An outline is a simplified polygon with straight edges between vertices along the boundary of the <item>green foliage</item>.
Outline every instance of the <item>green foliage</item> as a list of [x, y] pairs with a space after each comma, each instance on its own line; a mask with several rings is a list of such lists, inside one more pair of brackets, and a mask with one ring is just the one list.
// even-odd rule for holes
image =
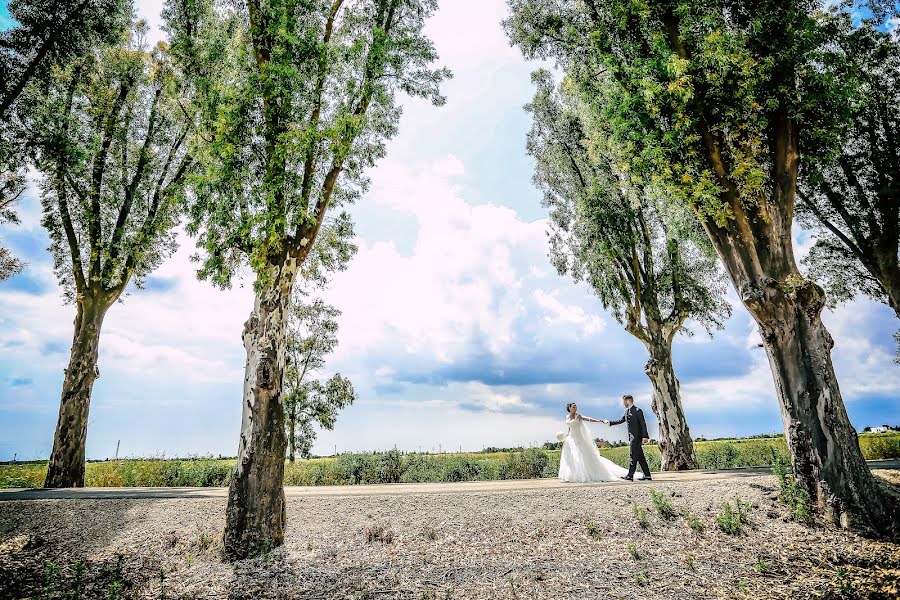
[[686, 511], [684, 516], [689, 525], [691, 529], [698, 533], [702, 533], [705, 529], [705, 525], [702, 520], [688, 511]]
[[596, 522], [592, 521], [588, 521], [585, 526], [587, 532], [590, 537], [596, 540], [600, 540], [602, 537], [602, 531], [600, 527]]
[[528, 448], [522, 452], [510, 453], [500, 465], [500, 479], [529, 479], [542, 477], [550, 461], [548, 453], [542, 449], [536, 448]]
[[620, 162], [617, 149], [608, 145], [609, 127], [588, 97], [580, 95], [576, 82], [569, 77], [557, 88], [549, 71], [539, 70], [531, 76], [538, 89], [532, 102], [526, 107], [533, 119], [527, 147], [536, 161], [535, 182], [544, 192], [543, 204], [550, 209], [551, 260], [560, 274], [570, 273], [578, 281], [586, 281], [615, 318], [649, 347], [671, 347], [671, 340], [690, 317], [709, 332], [720, 327], [732, 310], [724, 299], [725, 285], [714, 251], [696, 220], [685, 209], [665, 204], [667, 199], [651, 187], [632, 180]]
[[804, 262], [810, 274], [826, 288], [831, 305], [848, 300], [861, 293], [900, 311], [900, 284], [898, 258], [900, 251], [900, 167], [898, 163], [900, 130], [900, 39], [880, 30], [876, 22], [866, 19], [855, 25], [846, 20], [835, 30], [836, 63], [831, 66], [854, 91], [847, 125], [847, 139], [833, 155], [805, 161], [802, 168], [797, 213], [799, 223], [815, 231], [816, 241]]
[[319, 299], [308, 302], [298, 292], [291, 303], [287, 337], [287, 366], [284, 378], [284, 408], [289, 447], [289, 457], [299, 456], [307, 459], [316, 438], [315, 424], [330, 431], [334, 427], [338, 412], [355, 402], [356, 394], [351, 382], [339, 373], [324, 381], [315, 378], [326, 365], [326, 357], [337, 347], [338, 318], [341, 312]]
[[633, 503], [633, 513], [636, 520], [639, 526], [643, 529], [649, 529], [649, 524], [648, 513], [646, 508], [639, 506], [635, 503]]
[[237, 267], [247, 262], [264, 279], [270, 265], [280, 265], [289, 255], [303, 261], [325, 222], [327, 209], [357, 200], [369, 184], [364, 172], [385, 154], [385, 142], [396, 133], [399, 116], [398, 92], [443, 104], [438, 86], [450, 72], [429, 67], [437, 58], [432, 42], [423, 34], [424, 22], [437, 9], [435, 0], [364, 0], [356, 2], [325, 0], [291, 0], [275, 3], [174, 0], [165, 15], [175, 51], [190, 64], [197, 95], [193, 108], [201, 124], [193, 143], [203, 168], [192, 181], [196, 193], [190, 209], [190, 230], [203, 252], [199, 275], [220, 286], [228, 286]]
[[788, 508], [792, 516], [796, 521], [807, 524], [812, 522], [813, 515], [810, 496], [807, 490], [800, 486], [791, 473], [790, 468], [786, 461], [773, 453], [772, 469], [779, 482], [780, 488], [779, 497]]
[[[16, 26], [0, 32], [0, 224], [17, 222], [14, 206], [25, 185], [25, 168], [30, 152], [30, 133], [33, 127], [34, 111], [45, 91], [44, 87], [54, 67], [62, 67], [74, 58], [96, 51], [98, 47], [116, 42], [131, 18], [131, 2], [127, 0], [85, 0], [66, 2], [50, 0], [11, 0], [5, 4]], [[0, 280], [14, 274], [24, 265], [0, 246]]]
[[143, 38], [147, 28], [139, 23], [120, 44], [78, 58], [54, 73], [35, 111], [33, 138], [37, 166], [43, 173], [43, 224], [49, 233], [55, 272], [70, 302], [83, 295], [105, 304], [119, 297], [132, 277], [139, 288], [145, 276], [175, 249], [173, 228], [177, 221], [185, 179], [194, 163], [184, 143], [190, 127], [181, 110], [182, 91], [181, 76], [162, 45], [148, 51]]
[[[228, 485], [234, 469], [234, 459], [134, 459], [86, 463], [86, 487], [96, 487]], [[505, 464], [533, 464], [524, 468], [532, 473], [543, 463], [542, 477], [557, 477], [560, 451], [546, 451], [546, 461], [534, 452], [529, 460], [508, 458], [524, 451], [502, 452], [427, 455], [415, 453], [402, 454], [400, 483], [418, 483], [451, 481], [499, 480]], [[338, 457], [313, 458], [285, 466], [285, 485], [345, 485], [353, 483], [378, 483], [384, 479], [380, 474], [383, 464], [395, 464], [397, 454], [391, 450], [391, 458], [381, 458], [386, 453], [342, 455]], [[732, 467], [751, 466], [768, 466], [788, 460], [783, 437], [737, 440], [700, 441], [696, 444], [699, 457], [721, 454], [717, 448], [727, 444], [738, 449]], [[47, 462], [0, 465], [0, 488], [22, 487], [29, 488], [41, 487], [46, 476]], [[859, 435], [859, 442], [866, 459], [900, 458], [900, 432]], [[622, 466], [628, 465], [627, 448], [603, 448], [600, 454]], [[655, 446], [649, 445], [644, 448], [649, 461], [659, 467], [659, 451]], [[693, 516], [686, 512], [685, 517], [691, 524]], [[701, 460], [701, 468], [711, 468]]]
[[730, 502], [724, 503], [720, 512], [715, 519], [717, 527], [723, 532], [730, 535], [739, 535], [743, 533], [745, 525], [749, 523], [749, 519], [748, 515], [749, 505], [738, 498], [735, 498], [735, 505], [733, 508]]
[[658, 516], [664, 520], [673, 520], [676, 518], [677, 514], [669, 498], [664, 494], [652, 488], [650, 490], [651, 500]]

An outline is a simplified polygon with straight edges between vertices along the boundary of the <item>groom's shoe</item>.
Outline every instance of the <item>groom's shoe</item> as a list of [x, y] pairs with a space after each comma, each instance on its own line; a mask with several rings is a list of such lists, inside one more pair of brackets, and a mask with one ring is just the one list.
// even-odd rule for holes
[[621, 479], [629, 481], [633, 481], [633, 477], [631, 476], [621, 476], [620, 479]]
[[644, 476], [639, 479], [642, 481], [652, 481], [652, 477], [648, 476]]

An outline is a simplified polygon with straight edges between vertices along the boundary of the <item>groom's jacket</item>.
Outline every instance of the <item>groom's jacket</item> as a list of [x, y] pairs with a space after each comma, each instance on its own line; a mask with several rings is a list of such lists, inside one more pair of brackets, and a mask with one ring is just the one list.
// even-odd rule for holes
[[633, 405], [626, 410], [621, 419], [610, 421], [610, 425], [616, 425], [626, 423], [630, 437], [633, 439], [638, 439], [649, 438], [649, 436], [645, 420], [642, 410]]

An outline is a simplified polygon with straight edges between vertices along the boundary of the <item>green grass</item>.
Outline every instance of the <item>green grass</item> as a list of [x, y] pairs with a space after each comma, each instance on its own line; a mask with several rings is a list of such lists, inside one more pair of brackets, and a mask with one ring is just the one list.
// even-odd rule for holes
[[[371, 483], [421, 483], [554, 477], [558, 474], [560, 451], [532, 448], [520, 451], [438, 454], [404, 454], [394, 451], [371, 454], [350, 454], [285, 463], [285, 485], [341, 485]], [[90, 487], [207, 487], [228, 485], [234, 466], [234, 459], [192, 458], [188, 459], [132, 459], [86, 463], [86, 485]], [[714, 469], [771, 465], [789, 459], [784, 437], [761, 438], [697, 441], [695, 446], [701, 469]], [[31, 462], [0, 466], [0, 488], [33, 488], [42, 486], [47, 467], [47, 462]], [[900, 432], [861, 434], [858, 441], [866, 459], [900, 459]], [[602, 455], [623, 467], [628, 465], [628, 446], [601, 449]], [[656, 445], [646, 445], [644, 449], [652, 470], [659, 470], [659, 451]]]

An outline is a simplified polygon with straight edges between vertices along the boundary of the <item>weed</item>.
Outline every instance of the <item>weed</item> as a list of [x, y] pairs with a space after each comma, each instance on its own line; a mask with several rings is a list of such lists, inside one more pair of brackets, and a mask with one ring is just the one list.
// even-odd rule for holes
[[799, 522], [808, 524], [812, 522], [813, 516], [810, 497], [808, 491], [800, 485], [791, 473], [786, 461], [772, 451], [772, 469], [778, 480], [781, 488], [779, 497], [788, 508], [793, 519]]
[[672, 503], [666, 495], [652, 488], [650, 489], [651, 501], [659, 517], [665, 520], [673, 520], [677, 515]]
[[755, 566], [754, 564], [754, 568], [759, 574], [764, 574], [770, 571], [771, 565], [760, 557], [758, 557]]
[[740, 535], [743, 531], [743, 525], [738, 511], [732, 508], [730, 502], [726, 502], [723, 506], [721, 512], [716, 516], [715, 521], [719, 529], [723, 532], [730, 535]]
[[855, 586], [852, 581], [847, 570], [841, 566], [836, 573], [835, 582], [839, 590], [843, 596], [852, 596], [856, 591]]
[[646, 508], [638, 506], [636, 503], [633, 503], [633, 512], [636, 519], [639, 525], [643, 529], [649, 529], [649, 522], [647, 510]]
[[600, 540], [602, 536], [602, 532], [599, 526], [593, 521], [588, 521], [585, 526], [589, 536], [596, 540]]
[[432, 527], [428, 527], [425, 531], [425, 537], [429, 540], [433, 541], [437, 539], [437, 533], [436, 529]]
[[312, 551], [314, 548], [313, 542], [312, 541], [308, 541], [307, 546], [307, 551]]
[[641, 556], [635, 545], [631, 544], [628, 547], [629, 552], [631, 556], [635, 561], [639, 561], [641, 558]]
[[692, 570], [695, 570], [695, 559], [693, 555], [693, 554], [688, 553], [685, 557], [684, 561], [687, 567]]
[[160, 567], [159, 571], [160, 593], [160, 600], [165, 600], [166, 596], [165, 591], [165, 581], [166, 577], [164, 569]]
[[646, 568], [642, 568], [634, 577], [636, 584], [643, 586], [649, 584], [649, 576]]
[[85, 565], [83, 561], [79, 561], [73, 564], [75, 582], [74, 583], [74, 589], [71, 596], [72, 600], [81, 600], [81, 594], [83, 581], [83, 577], [85, 570]]
[[510, 584], [512, 597], [514, 600], [518, 599], [516, 588], [516, 581], [514, 575], [507, 575], [507, 579]]
[[702, 520], [688, 511], [685, 514], [685, 518], [693, 531], [700, 533], [706, 528]]
[[123, 586], [121, 582], [117, 580], [112, 582], [108, 587], [107, 594], [107, 600], [121, 600], [122, 596]]

